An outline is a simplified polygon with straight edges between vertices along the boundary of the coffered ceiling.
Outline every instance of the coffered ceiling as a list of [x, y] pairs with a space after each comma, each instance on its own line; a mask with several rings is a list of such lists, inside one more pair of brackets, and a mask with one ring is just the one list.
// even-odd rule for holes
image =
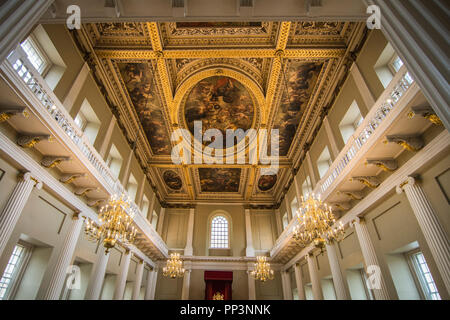
[[[350, 22], [169, 22], [165, 23], [147, 22], [93, 23], [83, 24], [82, 29], [73, 32], [74, 37], [94, 73], [98, 83], [131, 146], [135, 148], [136, 157], [154, 187], [161, 202], [173, 205], [179, 205], [203, 202], [236, 202], [252, 205], [271, 206], [279, 203], [317, 132], [353, 61], [364, 40], [366, 30], [364, 23]], [[216, 128], [225, 134], [227, 129], [278, 129], [280, 137], [279, 150], [279, 172], [275, 175], [261, 174], [261, 169], [269, 166], [261, 162], [238, 164], [173, 163], [171, 153], [178, 141], [171, 141], [171, 134], [178, 129], [186, 129], [193, 141], [194, 121], [201, 121], [203, 134], [206, 129]]]

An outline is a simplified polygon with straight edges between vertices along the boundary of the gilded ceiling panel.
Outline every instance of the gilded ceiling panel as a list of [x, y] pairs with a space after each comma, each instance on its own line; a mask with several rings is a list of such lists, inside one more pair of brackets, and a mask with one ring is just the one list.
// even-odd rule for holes
[[281, 86], [283, 91], [281, 103], [274, 117], [274, 121], [273, 128], [279, 130], [279, 156], [286, 156], [292, 143], [302, 116], [306, 109], [312, 93], [314, 89], [323, 64], [319, 62], [312, 62], [294, 61], [290, 63], [287, 73], [282, 75], [282, 82]]
[[161, 106], [157, 97], [157, 91], [149, 63], [117, 63], [124, 83], [147, 138], [149, 142], [154, 155], [170, 155], [171, 150], [171, 146], [167, 128], [163, 115]]
[[229, 193], [235, 193], [239, 192], [239, 188], [241, 177], [241, 168], [199, 168], [198, 171], [199, 172], [201, 191], [204, 192], [209, 192], [220, 193], [224, 192]]
[[[330, 103], [327, 92], [329, 88], [343, 79], [333, 77], [343, 61], [347, 65], [347, 45], [352, 42], [355, 46], [362, 41], [364, 23], [301, 21], [295, 22], [139, 22], [85, 24], [81, 37], [92, 46], [86, 52], [93, 52], [105, 64], [97, 67], [105, 68], [103, 81], [112, 81], [108, 86], [116, 89], [121, 113], [120, 121], [129, 136], [134, 137], [137, 130], [142, 132], [138, 146], [145, 155], [153, 184], [159, 189], [163, 201], [177, 203], [217, 200], [228, 202], [245, 201], [250, 204], [272, 205], [281, 200], [291, 175], [293, 163], [297, 163], [308, 136], [314, 137], [318, 118], [326, 105]], [[197, 120], [202, 121], [202, 131], [213, 128], [225, 133], [227, 129], [244, 129], [265, 127], [279, 129], [280, 137], [279, 145], [280, 167], [276, 175], [261, 174], [262, 165], [221, 165], [173, 164], [170, 157], [171, 151], [170, 132], [179, 127], [194, 132], [193, 123]]]

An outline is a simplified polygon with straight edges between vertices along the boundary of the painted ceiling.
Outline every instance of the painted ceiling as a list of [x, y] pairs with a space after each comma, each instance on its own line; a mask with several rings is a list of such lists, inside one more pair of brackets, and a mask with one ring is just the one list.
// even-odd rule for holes
[[[320, 125], [320, 121], [335, 96], [336, 88], [345, 79], [345, 72], [354, 56], [353, 52], [364, 39], [364, 24], [354, 22], [201, 22], [139, 23], [138, 22], [85, 24], [75, 37], [91, 54], [88, 60], [95, 72], [109, 102], [113, 105], [120, 125], [129, 142], [136, 146], [135, 155], [163, 203], [177, 205], [202, 202], [237, 202], [265, 206], [275, 205], [281, 201], [283, 195]], [[279, 129], [279, 142], [280, 168], [274, 176], [260, 171], [267, 166], [261, 162], [238, 164], [201, 164], [195, 163], [173, 164], [170, 155], [177, 142], [171, 140], [171, 134], [180, 127], [194, 135], [196, 121], [201, 122], [201, 132], [216, 128], [224, 135], [223, 141], [212, 140], [204, 143], [222, 142], [222, 148], [227, 149], [225, 134], [228, 129]], [[232, 144], [237, 144], [241, 141], [236, 137]]]

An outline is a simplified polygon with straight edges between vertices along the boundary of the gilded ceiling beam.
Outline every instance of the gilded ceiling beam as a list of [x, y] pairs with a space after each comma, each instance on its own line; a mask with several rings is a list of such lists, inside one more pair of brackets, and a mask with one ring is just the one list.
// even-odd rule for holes
[[172, 87], [169, 74], [164, 57], [162, 42], [160, 36], [157, 24], [158, 23], [152, 22], [147, 23], [147, 27], [149, 31], [151, 43], [157, 63], [157, 73], [159, 76], [162, 87], [163, 94], [167, 105], [170, 111], [173, 107], [173, 94]]
[[276, 46], [274, 54], [274, 58], [272, 64], [271, 69], [269, 73], [269, 77], [266, 94], [266, 109], [266, 114], [264, 118], [267, 119], [269, 114], [270, 114], [271, 106], [273, 107], [273, 102], [275, 95], [276, 90], [278, 89], [279, 83], [279, 78], [282, 71], [282, 61], [288, 40], [289, 32], [291, 26], [291, 22], [282, 22], [280, 28], [276, 42]]
[[[261, 48], [249, 49], [251, 48], [235, 49], [176, 49], [157, 51], [149, 49], [117, 49], [111, 48], [105, 49], [95, 49], [96, 54], [101, 58], [120, 60], [144, 60], [157, 59], [162, 51], [162, 58], [167, 59], [178, 59], [187, 58], [191, 59], [198, 58], [273, 58], [281, 54], [277, 49]], [[346, 49], [336, 48], [310, 48], [306, 49], [287, 49], [283, 50], [283, 57], [297, 59], [306, 59], [310, 58], [319, 59], [338, 58], [344, 55]]]
[[[159, 163], [148, 163], [149, 168], [150, 167], [157, 168], [185, 168], [183, 167], [192, 168], [200, 168], [204, 167], [213, 168], [251, 168], [255, 165], [251, 164], [215, 164], [205, 165], [204, 163], [200, 164], [185, 164]], [[266, 164], [257, 164], [256, 166], [259, 168], [268, 168], [274, 165]], [[292, 165], [288, 163], [284, 164], [279, 164], [278, 167], [281, 168], [291, 168]]]

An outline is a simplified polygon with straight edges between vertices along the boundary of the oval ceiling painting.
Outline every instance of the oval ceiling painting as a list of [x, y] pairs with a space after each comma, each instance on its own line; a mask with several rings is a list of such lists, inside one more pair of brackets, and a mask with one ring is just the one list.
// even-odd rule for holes
[[171, 189], [176, 190], [180, 190], [182, 186], [182, 181], [178, 174], [174, 171], [172, 170], [168, 170], [164, 172], [163, 177], [165, 184]]
[[[218, 129], [224, 138], [216, 141], [215, 136], [210, 140], [202, 139], [204, 145], [209, 145], [214, 141], [214, 148], [221, 149], [230, 147], [240, 142], [243, 137], [235, 137], [229, 146], [226, 142], [226, 132], [228, 129], [235, 130], [239, 129], [246, 130], [252, 127], [255, 112], [252, 98], [249, 91], [238, 81], [232, 78], [225, 76], [213, 76], [204, 79], [197, 83], [192, 89], [188, 95], [185, 105], [184, 114], [187, 126], [192, 134], [197, 131], [197, 135], [204, 134], [207, 129]], [[194, 128], [194, 122], [196, 122], [196, 126]], [[199, 125], [201, 120], [201, 126]]]
[[258, 188], [262, 191], [268, 191], [273, 188], [273, 187], [276, 183], [277, 179], [277, 175], [275, 174], [273, 175], [261, 175], [261, 176], [258, 181]]

